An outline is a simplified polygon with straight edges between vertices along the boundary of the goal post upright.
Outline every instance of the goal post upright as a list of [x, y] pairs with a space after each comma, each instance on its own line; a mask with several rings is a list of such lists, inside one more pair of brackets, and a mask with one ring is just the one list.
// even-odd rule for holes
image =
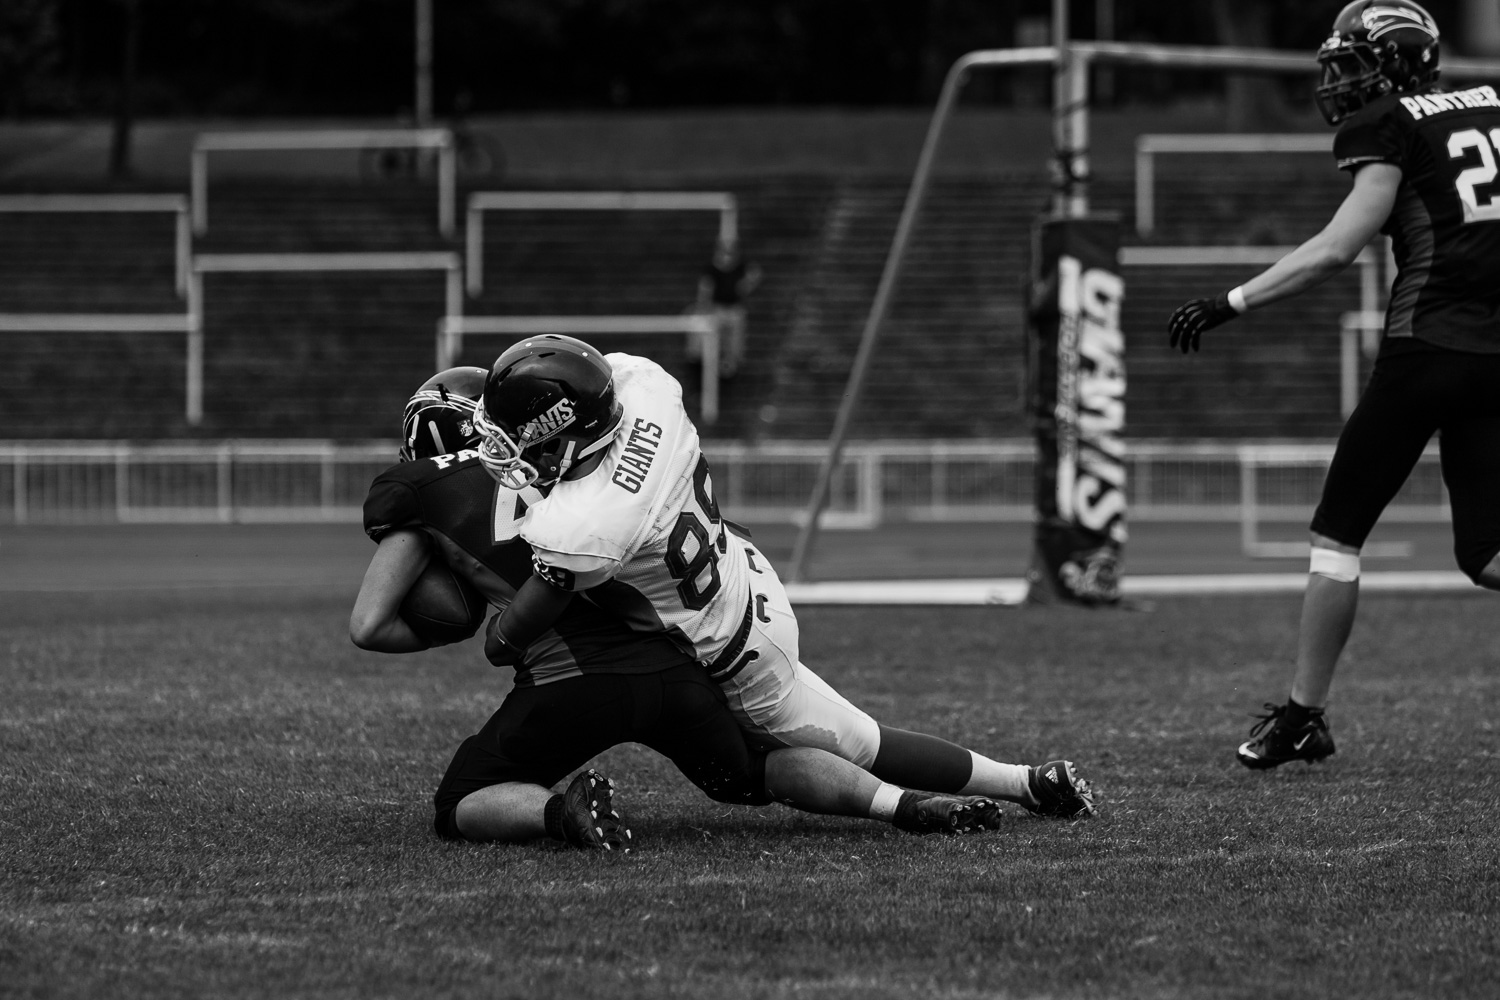
[[850, 422], [862, 388], [878, 335], [883, 326], [931, 173], [945, 125], [970, 72], [976, 68], [1033, 66], [1056, 63], [1057, 50], [1052, 46], [972, 51], [955, 62], [946, 76], [936, 109], [930, 122], [895, 233], [866, 322], [830, 437], [826, 456], [820, 466], [807, 514], [796, 541], [787, 579], [793, 582], [807, 581], [806, 564], [815, 545], [821, 515], [827, 504], [832, 476], [840, 460]]
[[[1088, 214], [1089, 72], [1094, 63], [1280, 75], [1313, 75], [1319, 68], [1311, 53], [1281, 50], [1072, 40], [1068, 37], [1067, 0], [1053, 0], [1053, 31], [1058, 45], [973, 51], [959, 58], [948, 71], [932, 116], [827, 445], [793, 551], [787, 580], [805, 583], [821, 520], [877, 341], [888, 314], [918, 214], [927, 191], [942, 134], [969, 74], [976, 69], [1001, 69], [1050, 64], [1054, 66], [1054, 214], [1070, 219]], [[1443, 74], [1448, 79], [1500, 78], [1500, 59], [1443, 59]]]

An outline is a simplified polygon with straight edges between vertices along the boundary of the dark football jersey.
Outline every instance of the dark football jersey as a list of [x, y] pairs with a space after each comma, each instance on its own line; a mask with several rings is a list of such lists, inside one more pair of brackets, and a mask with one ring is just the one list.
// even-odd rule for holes
[[[462, 452], [400, 464], [381, 473], [373, 482], [364, 505], [364, 530], [376, 542], [395, 529], [414, 528], [426, 531], [451, 569], [474, 584], [492, 605], [503, 609], [533, 572], [531, 548], [519, 535], [521, 520], [529, 506], [543, 497], [533, 486], [518, 492], [499, 487], [484, 470], [475, 451]], [[620, 619], [599, 609], [585, 597], [577, 594], [553, 626], [528, 648], [525, 663], [517, 668], [517, 686], [539, 685], [584, 673], [650, 673], [693, 661], [665, 636], [633, 632]]]
[[1398, 272], [1387, 311], [1386, 337], [1413, 338], [1444, 348], [1469, 352], [1500, 353], [1500, 183], [1496, 183], [1500, 149], [1500, 102], [1493, 87], [1483, 86], [1456, 92], [1389, 95], [1371, 102], [1340, 127], [1333, 146], [1339, 168], [1355, 171], [1367, 163], [1389, 163], [1401, 167], [1402, 177], [1393, 209], [1382, 231], [1391, 236]]

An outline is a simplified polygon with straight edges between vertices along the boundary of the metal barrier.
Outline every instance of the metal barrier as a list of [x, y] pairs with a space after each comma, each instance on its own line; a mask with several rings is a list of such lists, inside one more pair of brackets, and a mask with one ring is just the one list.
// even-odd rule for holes
[[[1330, 443], [1308, 444], [1266, 444], [1242, 445], [1238, 450], [1241, 498], [1241, 546], [1243, 554], [1255, 558], [1286, 558], [1306, 555], [1310, 546], [1306, 540], [1287, 542], [1261, 540], [1259, 528], [1265, 522], [1305, 522], [1310, 519], [1335, 447]], [[1430, 443], [1394, 502], [1381, 514], [1384, 522], [1430, 522], [1451, 520], [1437, 447]], [[1412, 553], [1411, 542], [1366, 543], [1360, 554], [1369, 557], [1406, 557]]]
[[[395, 461], [396, 442], [228, 441], [204, 444], [99, 442], [0, 442], [0, 523], [357, 521], [371, 479]], [[1033, 443], [1026, 439], [851, 442], [831, 480], [828, 527], [870, 528], [885, 522], [1031, 522], [1034, 517]], [[1264, 542], [1259, 533], [1266, 523], [1306, 523], [1317, 500], [1333, 445], [1328, 442], [1301, 444], [1131, 442], [1126, 459], [1132, 521], [1215, 521], [1239, 524], [1246, 555], [1278, 557], [1305, 552], [1307, 543]], [[710, 442], [703, 447], [713, 467], [715, 493], [726, 516], [753, 523], [804, 523], [803, 501], [827, 454], [821, 442]], [[1383, 520], [1394, 522], [1445, 520], [1448, 510], [1435, 450], [1430, 449]]]
[[176, 292], [179, 298], [186, 297], [191, 245], [187, 197], [174, 194], [61, 194], [57, 195], [18, 195], [0, 196], [0, 213], [59, 213], [78, 214], [109, 213], [172, 213], [176, 216], [174, 268]]
[[[420, 271], [445, 271], [445, 320], [460, 317], [464, 306], [461, 285], [462, 263], [459, 253], [445, 251], [418, 251], [411, 252], [236, 253], [201, 254], [194, 257], [191, 289], [193, 298], [201, 303], [203, 296], [202, 275], [208, 273], [273, 273]], [[201, 419], [202, 365], [202, 350], [200, 342], [197, 352], [189, 355], [189, 385], [197, 387]], [[447, 368], [440, 337], [435, 360], [437, 369]], [[190, 399], [195, 398], [190, 387]]]
[[1155, 227], [1155, 157], [1162, 153], [1185, 154], [1225, 154], [1318, 153], [1326, 155], [1332, 152], [1333, 136], [1331, 132], [1320, 134], [1146, 134], [1137, 137], [1135, 165], [1135, 210], [1137, 235], [1144, 237], [1151, 235]]
[[466, 220], [467, 270], [467, 291], [472, 296], [478, 296], [483, 288], [483, 215], [487, 210], [622, 211], [710, 211], [720, 214], [719, 239], [733, 243], [738, 241], [738, 210], [735, 195], [727, 192], [685, 192], [581, 191], [525, 192], [486, 191], [470, 194]]
[[96, 442], [0, 442], [0, 497], [9, 497], [9, 505], [0, 505], [0, 521], [18, 524], [93, 522], [152, 523], [358, 521], [370, 480], [395, 460], [396, 445], [384, 441], [355, 445], [319, 441], [228, 441], [211, 444]]
[[190, 279], [191, 259], [191, 238], [188, 222], [188, 200], [182, 196], [167, 194], [69, 194], [0, 196], [0, 213], [174, 213], [176, 217], [174, 267], [174, 285], [177, 296], [186, 298], [184, 313], [0, 313], [0, 333], [19, 332], [42, 333], [181, 333], [186, 335], [187, 375], [185, 389], [185, 412], [190, 425], [201, 421], [201, 302]]
[[191, 155], [191, 191], [193, 232], [200, 236], [206, 233], [208, 224], [207, 193], [209, 152], [239, 152], [317, 150], [356, 150], [388, 148], [432, 149], [438, 152], [438, 227], [443, 237], [453, 237], [455, 228], [456, 163], [454, 138], [450, 130], [443, 128], [421, 129], [319, 130], [202, 133], [196, 138]]

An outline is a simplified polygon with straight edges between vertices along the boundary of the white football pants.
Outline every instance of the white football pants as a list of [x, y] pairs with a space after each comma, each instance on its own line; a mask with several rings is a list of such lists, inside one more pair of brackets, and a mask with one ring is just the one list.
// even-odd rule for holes
[[753, 745], [767, 750], [779, 747], [811, 747], [826, 750], [867, 769], [873, 762], [880, 747], [879, 727], [873, 718], [852, 704], [813, 671], [799, 662], [799, 627], [783, 585], [773, 567], [748, 541], [731, 534], [729, 543], [741, 545], [751, 559], [751, 627], [744, 653], [756, 654], [735, 676], [721, 683], [731, 710]]

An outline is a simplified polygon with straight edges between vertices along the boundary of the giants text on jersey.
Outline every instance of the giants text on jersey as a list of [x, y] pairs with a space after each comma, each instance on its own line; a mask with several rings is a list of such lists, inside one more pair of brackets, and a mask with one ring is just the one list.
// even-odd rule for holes
[[721, 655], [748, 631], [750, 570], [742, 547], [728, 544], [697, 433], [682, 404], [680, 384], [653, 361], [624, 354], [610, 354], [607, 359], [613, 369], [615, 390], [624, 412], [621, 428], [598, 469], [579, 479], [561, 482], [527, 515], [520, 532], [535, 550], [539, 564], [569, 571], [574, 589], [588, 591], [589, 598], [641, 631], [667, 634], [694, 658], [707, 662]]

